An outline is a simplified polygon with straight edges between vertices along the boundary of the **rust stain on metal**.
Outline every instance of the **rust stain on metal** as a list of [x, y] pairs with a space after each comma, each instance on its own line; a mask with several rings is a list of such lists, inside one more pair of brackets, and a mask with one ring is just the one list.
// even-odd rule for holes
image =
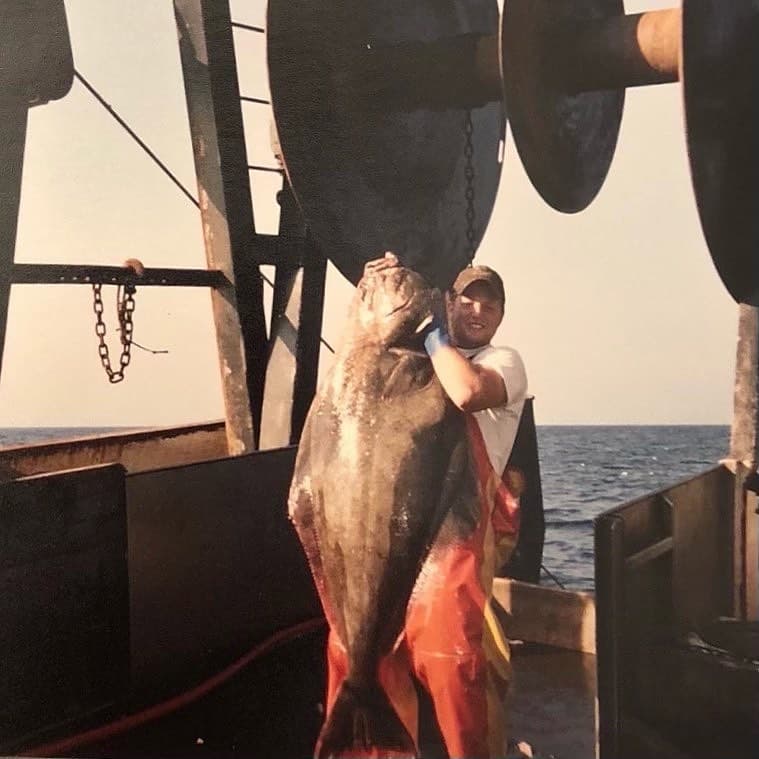
[[233, 437], [228, 439], [228, 446], [230, 455], [239, 455], [243, 454], [247, 452], [247, 447], [243, 441], [237, 438]]

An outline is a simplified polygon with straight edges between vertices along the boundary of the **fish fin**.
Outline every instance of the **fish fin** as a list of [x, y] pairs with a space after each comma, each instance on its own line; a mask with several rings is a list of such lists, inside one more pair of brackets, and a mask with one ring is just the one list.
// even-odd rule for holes
[[392, 361], [388, 361], [389, 367], [384, 367], [383, 384], [381, 395], [383, 400], [406, 397], [414, 393], [422, 391], [429, 386], [435, 376], [429, 356], [424, 352], [418, 352], [410, 350], [390, 349], [386, 355], [392, 357]]
[[401, 759], [415, 759], [419, 756], [413, 739], [403, 724], [381, 685], [366, 688], [358, 687], [346, 681], [339, 690], [333, 707], [320, 733], [313, 759], [334, 759], [338, 757], [369, 757]]

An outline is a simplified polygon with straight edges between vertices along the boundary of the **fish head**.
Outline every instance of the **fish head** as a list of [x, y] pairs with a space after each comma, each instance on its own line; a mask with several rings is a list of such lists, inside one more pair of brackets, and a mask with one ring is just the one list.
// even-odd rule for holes
[[403, 347], [422, 349], [420, 332], [429, 322], [432, 317], [444, 313], [440, 291], [430, 286], [423, 277], [413, 270], [400, 266], [393, 266], [366, 273], [357, 286], [357, 290], [353, 303], [353, 322], [360, 331], [362, 339], [379, 343], [387, 347]]

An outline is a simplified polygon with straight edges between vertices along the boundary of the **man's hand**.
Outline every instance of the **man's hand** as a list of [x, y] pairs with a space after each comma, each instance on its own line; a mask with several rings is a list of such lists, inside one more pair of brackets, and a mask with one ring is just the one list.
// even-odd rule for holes
[[400, 267], [401, 264], [397, 256], [392, 252], [389, 251], [384, 254], [384, 257], [372, 260], [366, 263], [364, 268], [363, 275], [365, 277], [383, 270], [391, 268]]

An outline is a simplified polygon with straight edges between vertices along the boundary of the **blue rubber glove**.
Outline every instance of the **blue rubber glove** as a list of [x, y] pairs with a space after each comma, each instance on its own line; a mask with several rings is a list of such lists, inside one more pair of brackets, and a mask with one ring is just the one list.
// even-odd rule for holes
[[436, 317], [432, 317], [428, 326], [423, 330], [424, 338], [424, 347], [429, 356], [432, 358], [441, 347], [450, 345], [450, 340], [445, 323]]

